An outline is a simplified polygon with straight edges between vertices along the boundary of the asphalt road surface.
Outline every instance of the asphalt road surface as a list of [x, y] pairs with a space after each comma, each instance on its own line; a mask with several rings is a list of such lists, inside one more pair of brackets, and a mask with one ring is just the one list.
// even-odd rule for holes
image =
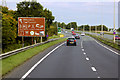
[[85, 36], [81, 38], [83, 39], [77, 40], [77, 46], [66, 46], [66, 44], [65, 44], [56, 50], [51, 54], [30, 73], [27, 77], [28, 78], [117, 78], [118, 76], [118, 55], [106, 49], [98, 44], [91, 38]]
[[[81, 39], [77, 39], [77, 46], [66, 46], [66, 43], [61, 46], [55, 50], [46, 58], [31, 71], [30, 72], [28, 69], [24, 75], [19, 76], [19, 78], [21, 78], [26, 75], [25, 79], [26, 78], [118, 78], [118, 55], [105, 48], [97, 43], [94, 39], [87, 36], [81, 36], [80, 35]], [[20, 71], [20, 69], [18, 70], [13, 72], [15, 73], [7, 77], [8, 78], [15, 78], [15, 76], [18, 76], [18, 71]], [[26, 74], [27, 72], [28, 70], [29, 74]], [[26, 68], [21, 68], [23, 70]], [[38, 58], [40, 57], [35, 57]], [[39, 62], [39, 59], [38, 60]], [[29, 63], [28, 64], [29, 66]]]

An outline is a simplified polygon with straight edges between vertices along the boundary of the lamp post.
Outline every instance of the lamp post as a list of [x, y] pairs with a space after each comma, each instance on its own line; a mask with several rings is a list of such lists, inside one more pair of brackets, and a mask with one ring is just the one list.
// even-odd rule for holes
[[101, 24], [101, 30], [102, 34], [101, 34], [103, 38], [103, 24]]
[[[103, 25], [102, 23], [101, 26], [101, 35], [103, 38]], [[101, 16], [102, 20], [100, 21], [103, 23], [103, 13], [102, 15], [103, 12], [102, 7], [101, 10], [101, 14], [102, 18]]]
[[97, 34], [97, 26], [96, 24], [95, 28], [96, 36]]
[[[115, 31], [115, 0], [114, 1], [114, 33]], [[114, 41], [115, 44], [115, 34], [113, 35]]]
[[83, 33], [84, 31], [84, 24], [83, 26]]
[[89, 26], [89, 33], [91, 33], [91, 26]]

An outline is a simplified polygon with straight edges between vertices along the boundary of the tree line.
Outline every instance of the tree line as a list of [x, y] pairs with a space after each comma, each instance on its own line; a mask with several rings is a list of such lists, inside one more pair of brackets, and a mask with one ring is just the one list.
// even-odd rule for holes
[[[70, 29], [70, 28], [74, 28], [76, 30], [78, 29], [79, 30], [83, 31], [83, 29], [86, 31], [89, 31], [91, 29], [91, 31], [95, 31], [97, 29], [97, 31], [101, 31], [101, 27], [102, 25], [97, 25], [97, 26], [81, 25], [81, 26], [79, 26], [77, 25], [77, 22], [70, 22], [70, 23], [66, 24], [64, 22], [61, 23], [56, 21], [56, 22], [53, 22], [53, 24], [64, 29]], [[108, 31], [108, 27], [107, 26], [103, 25], [103, 31]], [[83, 28], [84, 27], [84, 28]], [[97, 27], [97, 28], [96, 28]]]

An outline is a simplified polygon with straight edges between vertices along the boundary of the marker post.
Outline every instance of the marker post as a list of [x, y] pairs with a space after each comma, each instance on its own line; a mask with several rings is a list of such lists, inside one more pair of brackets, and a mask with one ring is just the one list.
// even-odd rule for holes
[[41, 44], [42, 42], [42, 35], [41, 37]]

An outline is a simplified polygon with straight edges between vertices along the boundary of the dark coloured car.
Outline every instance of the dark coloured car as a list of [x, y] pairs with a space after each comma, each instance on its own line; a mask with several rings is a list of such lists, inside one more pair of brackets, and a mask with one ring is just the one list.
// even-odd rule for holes
[[67, 41], [67, 46], [72, 45], [76, 46], [76, 39], [74, 38], [68, 38]]
[[75, 39], [80, 39], [80, 36], [79, 35], [75, 35]]

